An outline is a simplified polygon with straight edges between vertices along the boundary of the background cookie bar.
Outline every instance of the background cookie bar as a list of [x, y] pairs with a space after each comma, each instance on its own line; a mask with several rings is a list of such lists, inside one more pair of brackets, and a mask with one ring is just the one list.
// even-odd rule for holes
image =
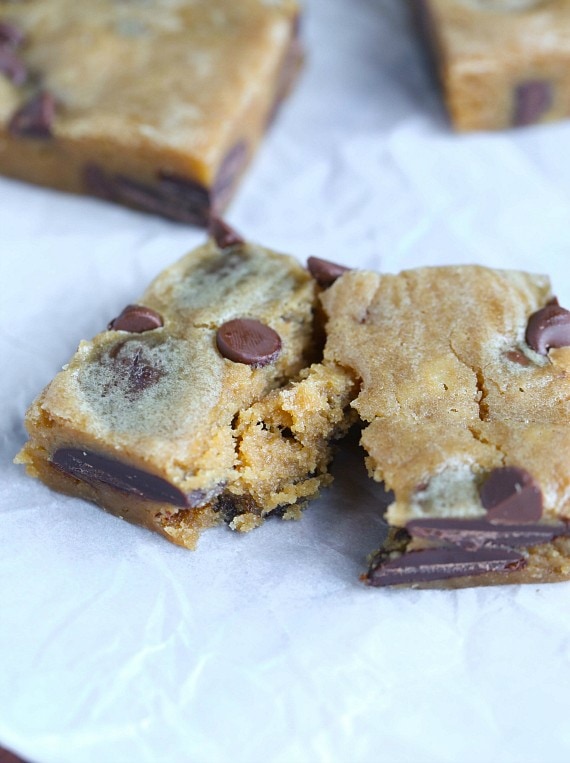
[[570, 313], [553, 300], [547, 278], [518, 272], [495, 271], [475, 266], [421, 268], [394, 276], [362, 272], [347, 272], [321, 296], [328, 317], [325, 361], [350, 370], [361, 379], [361, 388], [353, 404], [365, 425], [361, 443], [366, 451], [369, 473], [395, 494], [385, 516], [392, 529], [382, 549], [374, 557], [366, 580], [370, 585], [458, 586], [521, 582], [545, 582], [570, 578], [570, 540], [567, 521], [570, 516]]
[[114, 0], [28, 0], [24, 3], [0, 2], [0, 172], [8, 176], [72, 192], [92, 194], [184, 222], [205, 225], [212, 209], [221, 210], [227, 203], [275, 111], [295, 78], [301, 58], [298, 36], [298, 7], [295, 0], [279, 0], [269, 3], [258, 0], [161, 0], [118, 2]]
[[324, 375], [319, 366], [307, 368], [313, 354], [313, 312], [315, 285], [309, 274], [291, 258], [242, 241], [234, 232], [219, 224], [215, 239], [169, 268], [156, 279], [137, 304], [130, 305], [90, 342], [82, 342], [75, 356], [29, 408], [26, 424], [31, 438], [18, 457], [32, 475], [58, 490], [90, 500], [115, 514], [159, 532], [179, 544], [193, 548], [201, 528], [225, 521], [235, 529], [247, 530], [260, 523], [266, 514], [277, 509], [280, 515], [295, 516], [306, 499], [314, 495], [328, 478], [329, 438], [344, 426], [349, 386], [342, 368]]
[[568, 73], [570, 62], [570, 6], [566, 0], [412, 0], [424, 35], [434, 57], [451, 120], [458, 130], [489, 130], [528, 125], [570, 116], [570, 80]]

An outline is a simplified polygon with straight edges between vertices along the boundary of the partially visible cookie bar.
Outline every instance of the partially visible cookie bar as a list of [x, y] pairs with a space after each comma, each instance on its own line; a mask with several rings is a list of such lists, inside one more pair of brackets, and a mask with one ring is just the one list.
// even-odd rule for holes
[[52, 488], [94, 502], [114, 514], [161, 533], [174, 542], [192, 549], [202, 528], [223, 522], [243, 532], [256, 526], [271, 512], [289, 518], [297, 515], [304, 503], [328, 482], [329, 440], [347, 426], [345, 413], [355, 381], [341, 367], [325, 374], [319, 365], [309, 367], [315, 353], [313, 337], [314, 280], [294, 259], [246, 242], [222, 223], [215, 223], [213, 239], [160, 274], [136, 304], [130, 305], [91, 341], [81, 343], [76, 354], [30, 407], [25, 421], [31, 438], [16, 459]]
[[496, 271], [476, 266], [422, 268], [391, 276], [355, 271], [342, 274], [321, 298], [328, 318], [324, 362], [349, 371], [362, 382], [353, 404], [365, 426], [361, 442], [366, 451], [369, 473], [395, 494], [385, 516], [391, 529], [382, 548], [373, 556], [366, 580], [372, 586], [398, 585], [451, 587], [570, 580], [570, 312], [556, 304], [547, 278], [514, 271]]
[[570, 115], [570, 46], [569, 41], [570, 19], [570, 4], [565, 0], [412, 0], [421, 28], [435, 62], [452, 122], [458, 130], [494, 130], [560, 119]]
[[11, 177], [72, 192], [90, 194], [184, 222], [206, 226], [211, 213], [221, 211], [227, 204], [275, 112], [294, 81], [302, 59], [298, 30], [300, 10], [295, 0], [133, 0], [28, 0], [20, 4], [0, 0], [0, 172]]

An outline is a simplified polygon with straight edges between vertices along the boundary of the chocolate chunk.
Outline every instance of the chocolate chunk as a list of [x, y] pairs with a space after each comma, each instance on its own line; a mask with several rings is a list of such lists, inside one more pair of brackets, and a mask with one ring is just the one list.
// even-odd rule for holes
[[171, 178], [161, 178], [157, 186], [153, 186], [135, 181], [124, 175], [115, 175], [111, 180], [116, 199], [134, 206], [146, 211], [154, 213], [175, 221], [202, 226], [208, 225], [209, 217], [209, 203], [205, 201], [207, 197], [207, 191], [191, 181], [182, 182], [178, 179]]
[[515, 90], [515, 104], [513, 122], [514, 126], [524, 126], [534, 124], [551, 108], [553, 100], [552, 88], [550, 82], [543, 80], [532, 80], [519, 84]]
[[327, 287], [333, 284], [343, 273], [348, 272], [350, 268], [322, 259], [315, 257], [309, 257], [307, 261], [307, 267], [310, 273], [320, 286]]
[[181, 507], [188, 508], [188, 502], [186, 496], [176, 487], [162, 478], [117, 460], [88, 451], [74, 448], [61, 448], [53, 454], [51, 461], [56, 467], [75, 478], [88, 483], [96, 487], [101, 484], [107, 485], [119, 491], [137, 496], [143, 499], [162, 502]]
[[175, 212], [171, 215], [172, 219], [204, 227], [208, 225], [210, 217], [212, 203], [210, 191], [198, 182], [186, 177], [164, 172], [159, 172], [159, 191], [162, 196], [170, 201], [172, 208], [181, 210], [177, 218]]
[[111, 321], [108, 326], [108, 330], [123, 331], [134, 333], [141, 333], [158, 328], [163, 326], [163, 320], [160, 314], [148, 307], [134, 304], [126, 306], [119, 316]]
[[209, 235], [213, 238], [220, 249], [226, 249], [235, 246], [240, 246], [245, 243], [243, 238], [232, 228], [220, 218], [215, 216], [212, 216], [209, 227]]
[[539, 487], [530, 474], [526, 470], [516, 467], [502, 467], [493, 470], [481, 487], [479, 493], [483, 507], [487, 510], [487, 519], [491, 522], [511, 524], [538, 522], [542, 515], [542, 494]]
[[4, 46], [0, 46], [0, 73], [4, 74], [14, 85], [19, 86], [23, 84], [27, 78], [27, 70], [24, 64], [10, 47]]
[[116, 175], [112, 181], [117, 199], [146, 211], [154, 213], [175, 221], [202, 225], [206, 223], [201, 210], [197, 212], [190, 202], [175, 192], [171, 193], [167, 190], [138, 182], [122, 175]]
[[526, 333], [526, 340], [529, 346], [541, 355], [546, 355], [549, 349], [570, 346], [570, 311], [555, 304], [549, 304], [531, 315], [528, 321]]
[[[191, 491], [187, 496], [187, 503], [192, 508], [199, 508], [217, 499], [224, 488], [224, 484], [219, 484], [209, 489], [202, 489]], [[214, 505], [213, 509], [217, 511], [217, 509]]]
[[117, 194], [112, 180], [96, 163], [88, 163], [83, 170], [83, 184], [87, 192], [93, 195], [106, 200], [113, 201], [117, 200]]
[[24, 33], [17, 27], [7, 22], [0, 22], [0, 45], [7, 45], [13, 48], [19, 47], [24, 40]]
[[278, 334], [270, 327], [256, 320], [243, 318], [232, 320], [223, 324], [217, 331], [217, 346], [221, 354], [226, 358], [235, 362], [242, 363], [256, 367], [261, 367], [269, 364], [275, 360], [281, 351], [281, 340]]
[[9, 131], [12, 135], [36, 139], [49, 139], [52, 135], [52, 128], [55, 115], [55, 98], [49, 93], [44, 91], [37, 94], [28, 101], [14, 114], [9, 123], [8, 127]]
[[209, 225], [212, 205], [210, 192], [202, 185], [193, 180], [164, 171], [159, 172], [156, 184], [146, 184], [122, 174], [108, 175], [98, 164], [90, 163], [85, 166], [83, 173], [83, 185], [89, 193], [107, 200], [124, 203], [139, 209], [159, 215], [178, 222], [205, 227]]
[[476, 551], [470, 551], [460, 548], [436, 548], [410, 552], [394, 559], [378, 564], [373, 562], [366, 577], [366, 582], [373, 586], [386, 586], [417, 583], [483, 574], [489, 572], [504, 572], [518, 570], [525, 566], [525, 558], [513, 549], [501, 548], [482, 548]]
[[550, 542], [553, 538], [569, 534], [569, 528], [565, 523], [543, 524], [500, 525], [483, 520], [443, 519], [419, 519], [410, 521], [406, 526], [407, 532], [414, 538], [419, 538], [456, 545], [468, 550], [476, 550], [483, 547], [494, 546], [504, 546], [514, 548], [519, 548], [538, 545]]

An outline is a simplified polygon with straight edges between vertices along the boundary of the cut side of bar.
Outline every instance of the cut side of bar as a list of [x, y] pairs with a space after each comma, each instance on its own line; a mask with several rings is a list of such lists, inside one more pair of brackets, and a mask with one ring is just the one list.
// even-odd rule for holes
[[551, 582], [570, 578], [570, 312], [556, 302], [547, 277], [512, 271], [499, 271], [477, 266], [419, 268], [393, 275], [354, 271], [343, 274], [322, 294], [327, 336], [323, 363], [343, 369], [361, 381], [359, 391], [352, 404], [364, 426], [361, 440], [370, 476], [395, 494], [386, 511], [387, 536], [372, 557], [365, 582], [373, 586], [398, 585], [453, 588], [476, 585]]
[[330, 440], [344, 432], [351, 420], [345, 413], [356, 384], [347, 371], [310, 364], [318, 352], [313, 339], [314, 280], [293, 258], [247, 243], [225, 231], [160, 274], [136, 304], [129, 305], [98, 336], [80, 344], [77, 353], [30, 407], [25, 421], [31, 438], [16, 459], [52, 488], [94, 502], [115, 515], [157, 531], [176, 543], [193, 549], [202, 529], [223, 522], [244, 532], [260, 524], [271, 513], [289, 518], [298, 516], [305, 503], [329, 482]]

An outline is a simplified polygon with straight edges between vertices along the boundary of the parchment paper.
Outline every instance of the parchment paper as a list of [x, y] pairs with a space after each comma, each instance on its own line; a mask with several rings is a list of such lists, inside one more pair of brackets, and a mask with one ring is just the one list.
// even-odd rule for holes
[[[113, 206], [0, 180], [0, 434], [0, 741], [36, 763], [360, 762], [421, 763], [566, 763], [570, 758], [569, 689], [570, 667], [570, 584], [441, 592], [368, 590], [357, 579], [379, 537], [378, 488], [367, 480], [357, 451], [342, 452], [335, 468], [337, 481], [297, 523], [274, 521], [244, 537], [220, 528], [206, 533], [193, 554], [79, 501], [54, 494], [10, 462], [24, 441], [22, 419], [26, 406], [73, 353], [80, 339], [92, 336], [145, 288], [152, 276], [205, 238], [201, 232]], [[278, 119], [227, 217], [247, 237], [304, 259], [311, 254], [358, 266], [394, 271], [418, 265], [473, 262], [549, 273], [562, 304], [570, 304], [570, 122], [500, 134], [457, 137], [451, 133], [401, 0], [309, 0], [305, 31], [310, 56], [300, 86]]]

